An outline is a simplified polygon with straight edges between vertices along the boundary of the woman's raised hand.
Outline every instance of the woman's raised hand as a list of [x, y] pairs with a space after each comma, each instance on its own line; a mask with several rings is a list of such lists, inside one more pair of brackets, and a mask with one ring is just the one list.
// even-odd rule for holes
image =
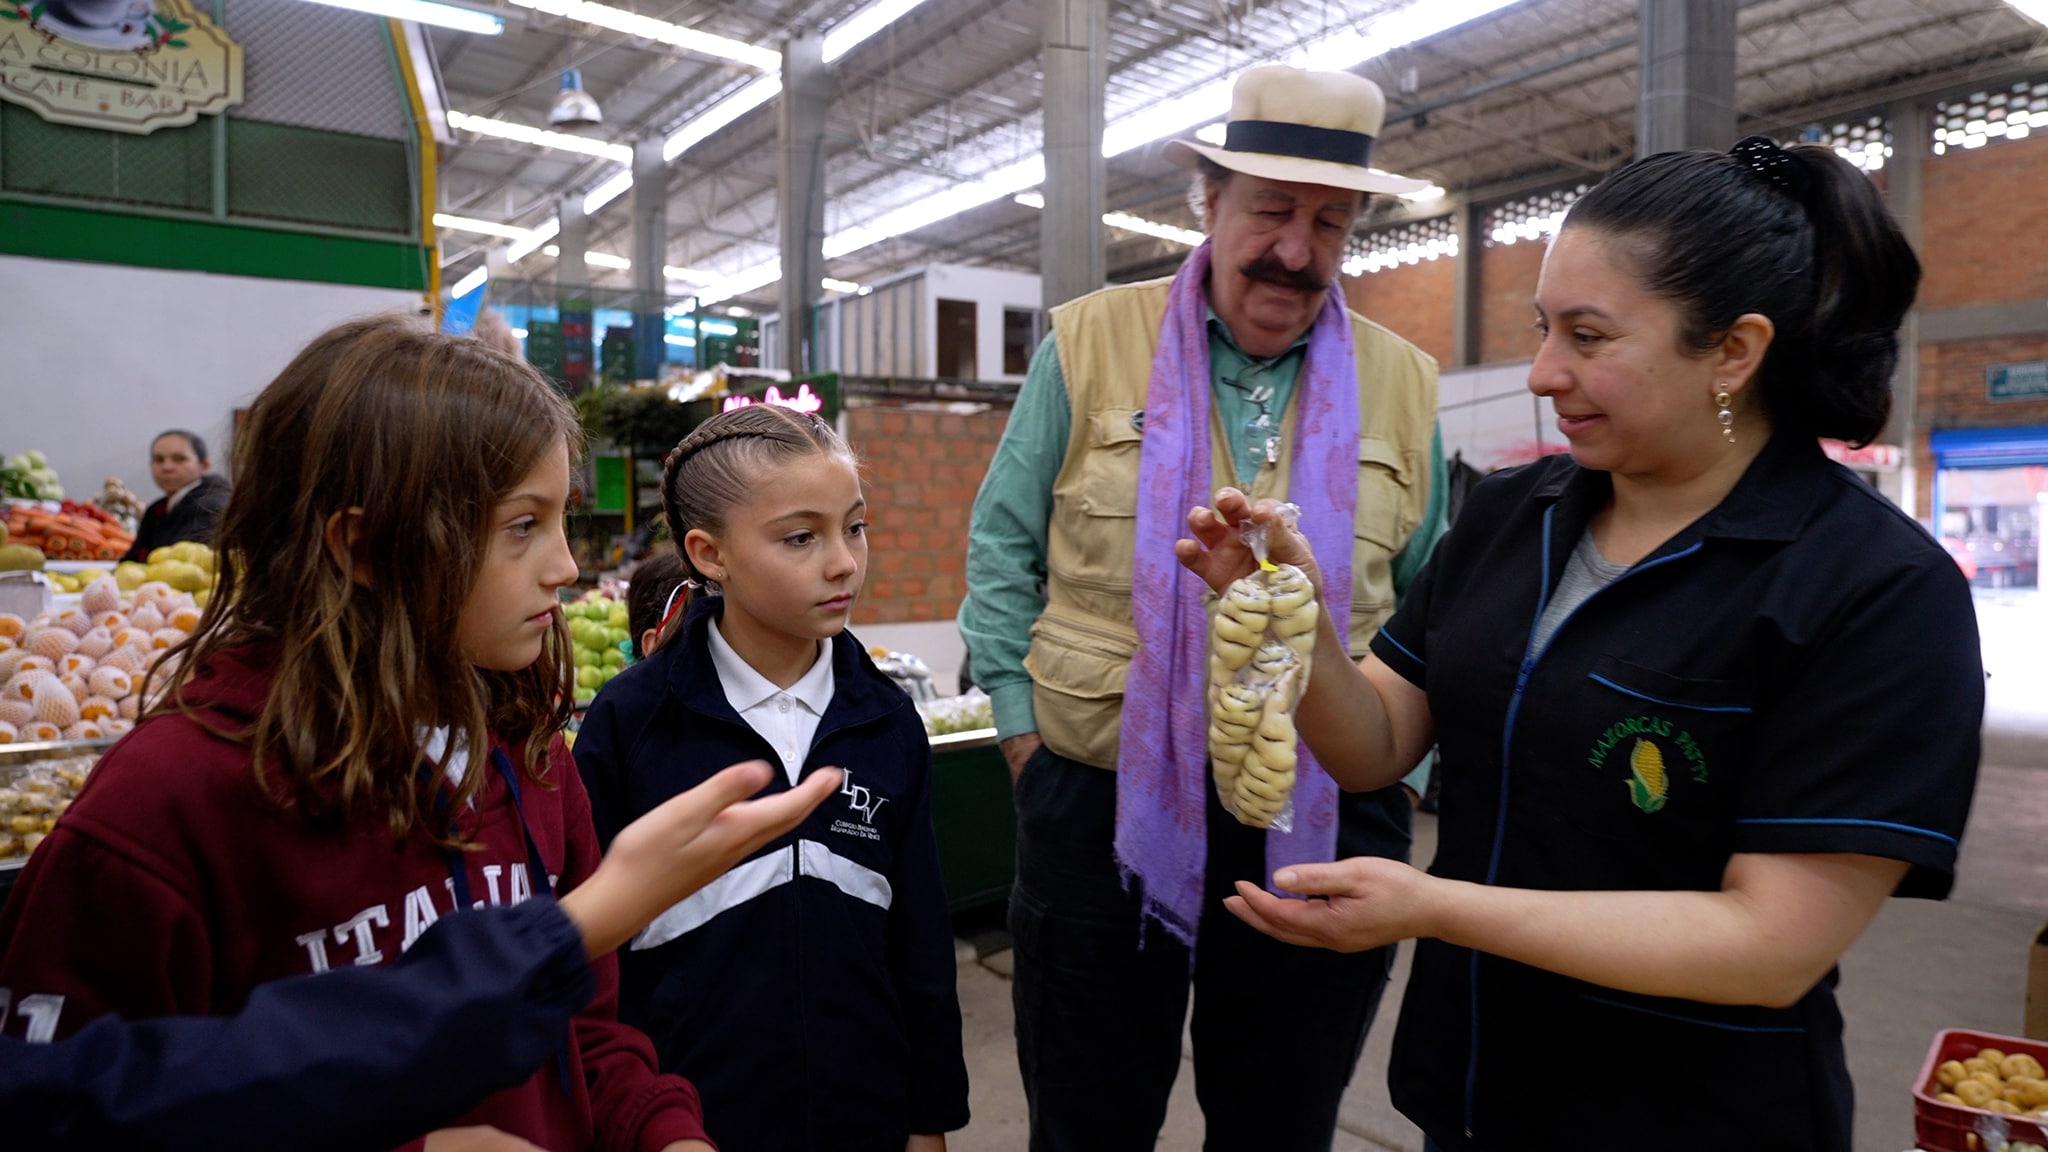
[[1238, 489], [1227, 487], [1216, 492], [1214, 508], [1196, 507], [1189, 512], [1187, 525], [1195, 538], [1179, 540], [1175, 546], [1176, 558], [1221, 596], [1236, 580], [1257, 570], [1257, 560], [1240, 535], [1239, 525], [1246, 521], [1270, 525], [1268, 558], [1275, 564], [1291, 564], [1302, 569], [1321, 596], [1320, 570], [1306, 537], [1281, 518], [1281, 503], [1267, 498], [1254, 502]]

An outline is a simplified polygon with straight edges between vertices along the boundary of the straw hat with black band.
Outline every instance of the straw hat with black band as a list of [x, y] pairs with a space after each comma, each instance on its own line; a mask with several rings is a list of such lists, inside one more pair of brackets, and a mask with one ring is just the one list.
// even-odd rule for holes
[[1173, 140], [1164, 147], [1165, 157], [1182, 168], [1194, 168], [1202, 156], [1229, 170], [1267, 179], [1389, 194], [1413, 192], [1429, 186], [1429, 181], [1397, 177], [1369, 167], [1372, 146], [1384, 123], [1385, 101], [1380, 87], [1371, 80], [1346, 72], [1309, 71], [1280, 64], [1250, 68], [1236, 80], [1222, 147], [1190, 141]]

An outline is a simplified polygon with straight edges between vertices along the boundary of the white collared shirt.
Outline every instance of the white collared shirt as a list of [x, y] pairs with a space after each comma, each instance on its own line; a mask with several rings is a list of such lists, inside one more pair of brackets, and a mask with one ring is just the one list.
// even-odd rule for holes
[[170, 511], [185, 497], [195, 490], [203, 482], [204, 474], [199, 478], [169, 494], [165, 507], [166, 514]]
[[793, 786], [797, 781], [824, 712], [832, 698], [836, 686], [829, 646], [821, 643], [817, 659], [803, 677], [785, 691], [755, 671], [724, 639], [715, 619], [709, 621], [711, 658], [729, 704], [777, 753]]

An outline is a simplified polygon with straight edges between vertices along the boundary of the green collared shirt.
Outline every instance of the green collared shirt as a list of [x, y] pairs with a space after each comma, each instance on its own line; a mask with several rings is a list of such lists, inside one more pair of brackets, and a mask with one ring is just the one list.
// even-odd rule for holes
[[[1053, 335], [1048, 335], [1034, 354], [1002, 438], [978, 494], [970, 522], [965, 595], [957, 621], [970, 654], [973, 679], [990, 697], [1000, 738], [1036, 732], [1031, 679], [1024, 666], [1032, 625], [1045, 607], [1046, 558], [1053, 485], [1063, 465], [1071, 431], [1071, 404]], [[1272, 389], [1266, 407], [1271, 416], [1273, 435], [1297, 384], [1307, 345], [1306, 333], [1278, 357], [1260, 362], [1242, 351], [1212, 309], [1207, 324], [1212, 402], [1226, 432], [1239, 478], [1250, 478], [1265, 464], [1265, 438], [1250, 425], [1260, 408], [1249, 397], [1261, 384]], [[1446, 476], [1439, 428], [1431, 444], [1428, 502], [1423, 520], [1391, 565], [1396, 596], [1406, 591], [1446, 529]], [[1420, 792], [1428, 761], [1407, 781]]]

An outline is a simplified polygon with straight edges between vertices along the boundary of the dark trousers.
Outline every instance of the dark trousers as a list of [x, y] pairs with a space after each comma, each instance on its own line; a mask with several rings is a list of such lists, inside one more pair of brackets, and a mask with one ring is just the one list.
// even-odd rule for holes
[[[1014, 998], [1019, 1061], [1028, 1101], [1032, 1152], [1134, 1152], [1154, 1149], [1178, 1068], [1190, 991], [1189, 950], [1157, 924], [1146, 926], [1140, 948], [1140, 903], [1122, 885], [1113, 855], [1116, 776], [1041, 749], [1024, 768], [1016, 789], [1019, 862], [1008, 915], [1015, 946]], [[1205, 906], [1194, 956], [1192, 1029], [1197, 1096], [1205, 1117], [1207, 1152], [1321, 1152], [1331, 1147], [1341, 1100], [1387, 980], [1393, 948], [1347, 955], [1283, 944], [1244, 925], [1220, 905], [1234, 880], [1264, 877], [1264, 833], [1236, 823], [1210, 795]], [[1338, 855], [1372, 854], [1406, 859], [1409, 821], [1406, 797], [1397, 790], [1343, 798]]]

